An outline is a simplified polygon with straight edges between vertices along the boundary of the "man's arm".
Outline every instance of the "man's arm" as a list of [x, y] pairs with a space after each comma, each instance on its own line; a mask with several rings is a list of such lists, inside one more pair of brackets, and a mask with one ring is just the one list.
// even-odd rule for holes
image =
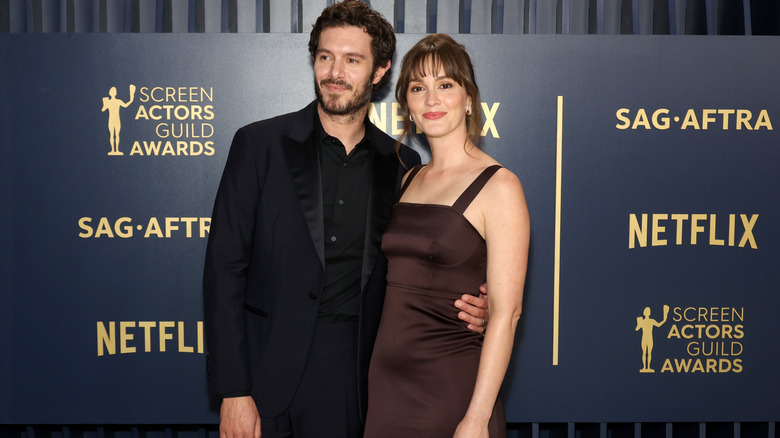
[[251, 153], [252, 139], [243, 127], [236, 134], [232, 143], [215, 201], [204, 266], [203, 293], [209, 394], [218, 396], [235, 395], [239, 391], [251, 391], [251, 384], [249, 373], [245, 328], [245, 293], [254, 232], [256, 207], [261, 190], [258, 186], [255, 160]]
[[249, 262], [251, 255], [255, 223], [254, 214], [261, 189], [258, 185], [255, 160], [250, 152], [252, 141], [244, 128], [235, 134], [224, 170], [215, 202], [204, 270], [204, 312], [208, 353], [209, 394], [224, 397], [220, 411], [220, 430], [222, 438], [260, 438], [260, 419], [256, 405], [249, 393], [251, 389], [247, 359], [247, 349], [245, 335], [244, 310], [246, 282]]

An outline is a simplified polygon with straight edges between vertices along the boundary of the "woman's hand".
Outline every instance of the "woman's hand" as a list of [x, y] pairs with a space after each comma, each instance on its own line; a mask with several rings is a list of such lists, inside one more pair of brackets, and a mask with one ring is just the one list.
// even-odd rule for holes
[[458, 425], [452, 438], [489, 438], [488, 426], [487, 423], [480, 424], [479, 422], [471, 421], [464, 418]]

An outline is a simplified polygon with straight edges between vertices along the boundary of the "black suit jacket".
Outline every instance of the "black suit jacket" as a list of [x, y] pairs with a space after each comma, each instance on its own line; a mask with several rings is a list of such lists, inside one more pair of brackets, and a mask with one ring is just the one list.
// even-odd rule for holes
[[[209, 393], [217, 396], [245, 391], [253, 395], [262, 417], [278, 416], [290, 403], [305, 366], [317, 318], [324, 277], [324, 225], [319, 153], [313, 137], [316, 106], [314, 102], [300, 111], [253, 123], [238, 130], [234, 137], [215, 201], [204, 269], [204, 302], [207, 348], [207, 369]], [[379, 246], [405, 167], [399, 162], [393, 139], [368, 122], [366, 132], [376, 148], [372, 159], [364, 251], [359, 339], [359, 387], [364, 408], [367, 389], [367, 371], [380, 316], [385, 291], [386, 263]], [[404, 146], [399, 153], [408, 168], [419, 163], [419, 154]]]

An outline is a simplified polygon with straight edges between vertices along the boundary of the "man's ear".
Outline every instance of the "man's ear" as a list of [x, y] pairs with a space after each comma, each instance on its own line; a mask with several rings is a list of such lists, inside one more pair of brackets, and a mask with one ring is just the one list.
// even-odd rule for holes
[[377, 67], [373, 75], [372, 82], [375, 85], [380, 82], [380, 81], [391, 67], [391, 61], [388, 61], [386, 65]]

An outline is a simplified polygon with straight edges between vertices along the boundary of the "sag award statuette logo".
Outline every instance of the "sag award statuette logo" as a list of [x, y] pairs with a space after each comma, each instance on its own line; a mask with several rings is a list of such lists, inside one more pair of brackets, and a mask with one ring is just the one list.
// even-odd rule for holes
[[636, 331], [642, 330], [641, 346], [642, 350], [642, 359], [643, 367], [640, 371], [640, 373], [653, 373], [656, 371], [650, 367], [652, 356], [652, 352], [654, 344], [653, 337], [653, 328], [662, 326], [666, 322], [669, 310], [669, 305], [663, 305], [663, 320], [659, 322], [650, 317], [651, 313], [650, 307], [645, 308], [642, 316], [636, 318], [637, 322], [635, 330]]
[[125, 155], [119, 149], [121, 125], [120, 112], [120, 108], [127, 108], [133, 101], [136, 88], [134, 84], [129, 84], [129, 92], [130, 96], [128, 101], [126, 102], [116, 98], [117, 92], [116, 87], [111, 87], [109, 91], [109, 97], [102, 97], [103, 106], [101, 112], [108, 111], [108, 127], [110, 138], [110, 143], [111, 149], [108, 153], [109, 156], [118, 156]]

